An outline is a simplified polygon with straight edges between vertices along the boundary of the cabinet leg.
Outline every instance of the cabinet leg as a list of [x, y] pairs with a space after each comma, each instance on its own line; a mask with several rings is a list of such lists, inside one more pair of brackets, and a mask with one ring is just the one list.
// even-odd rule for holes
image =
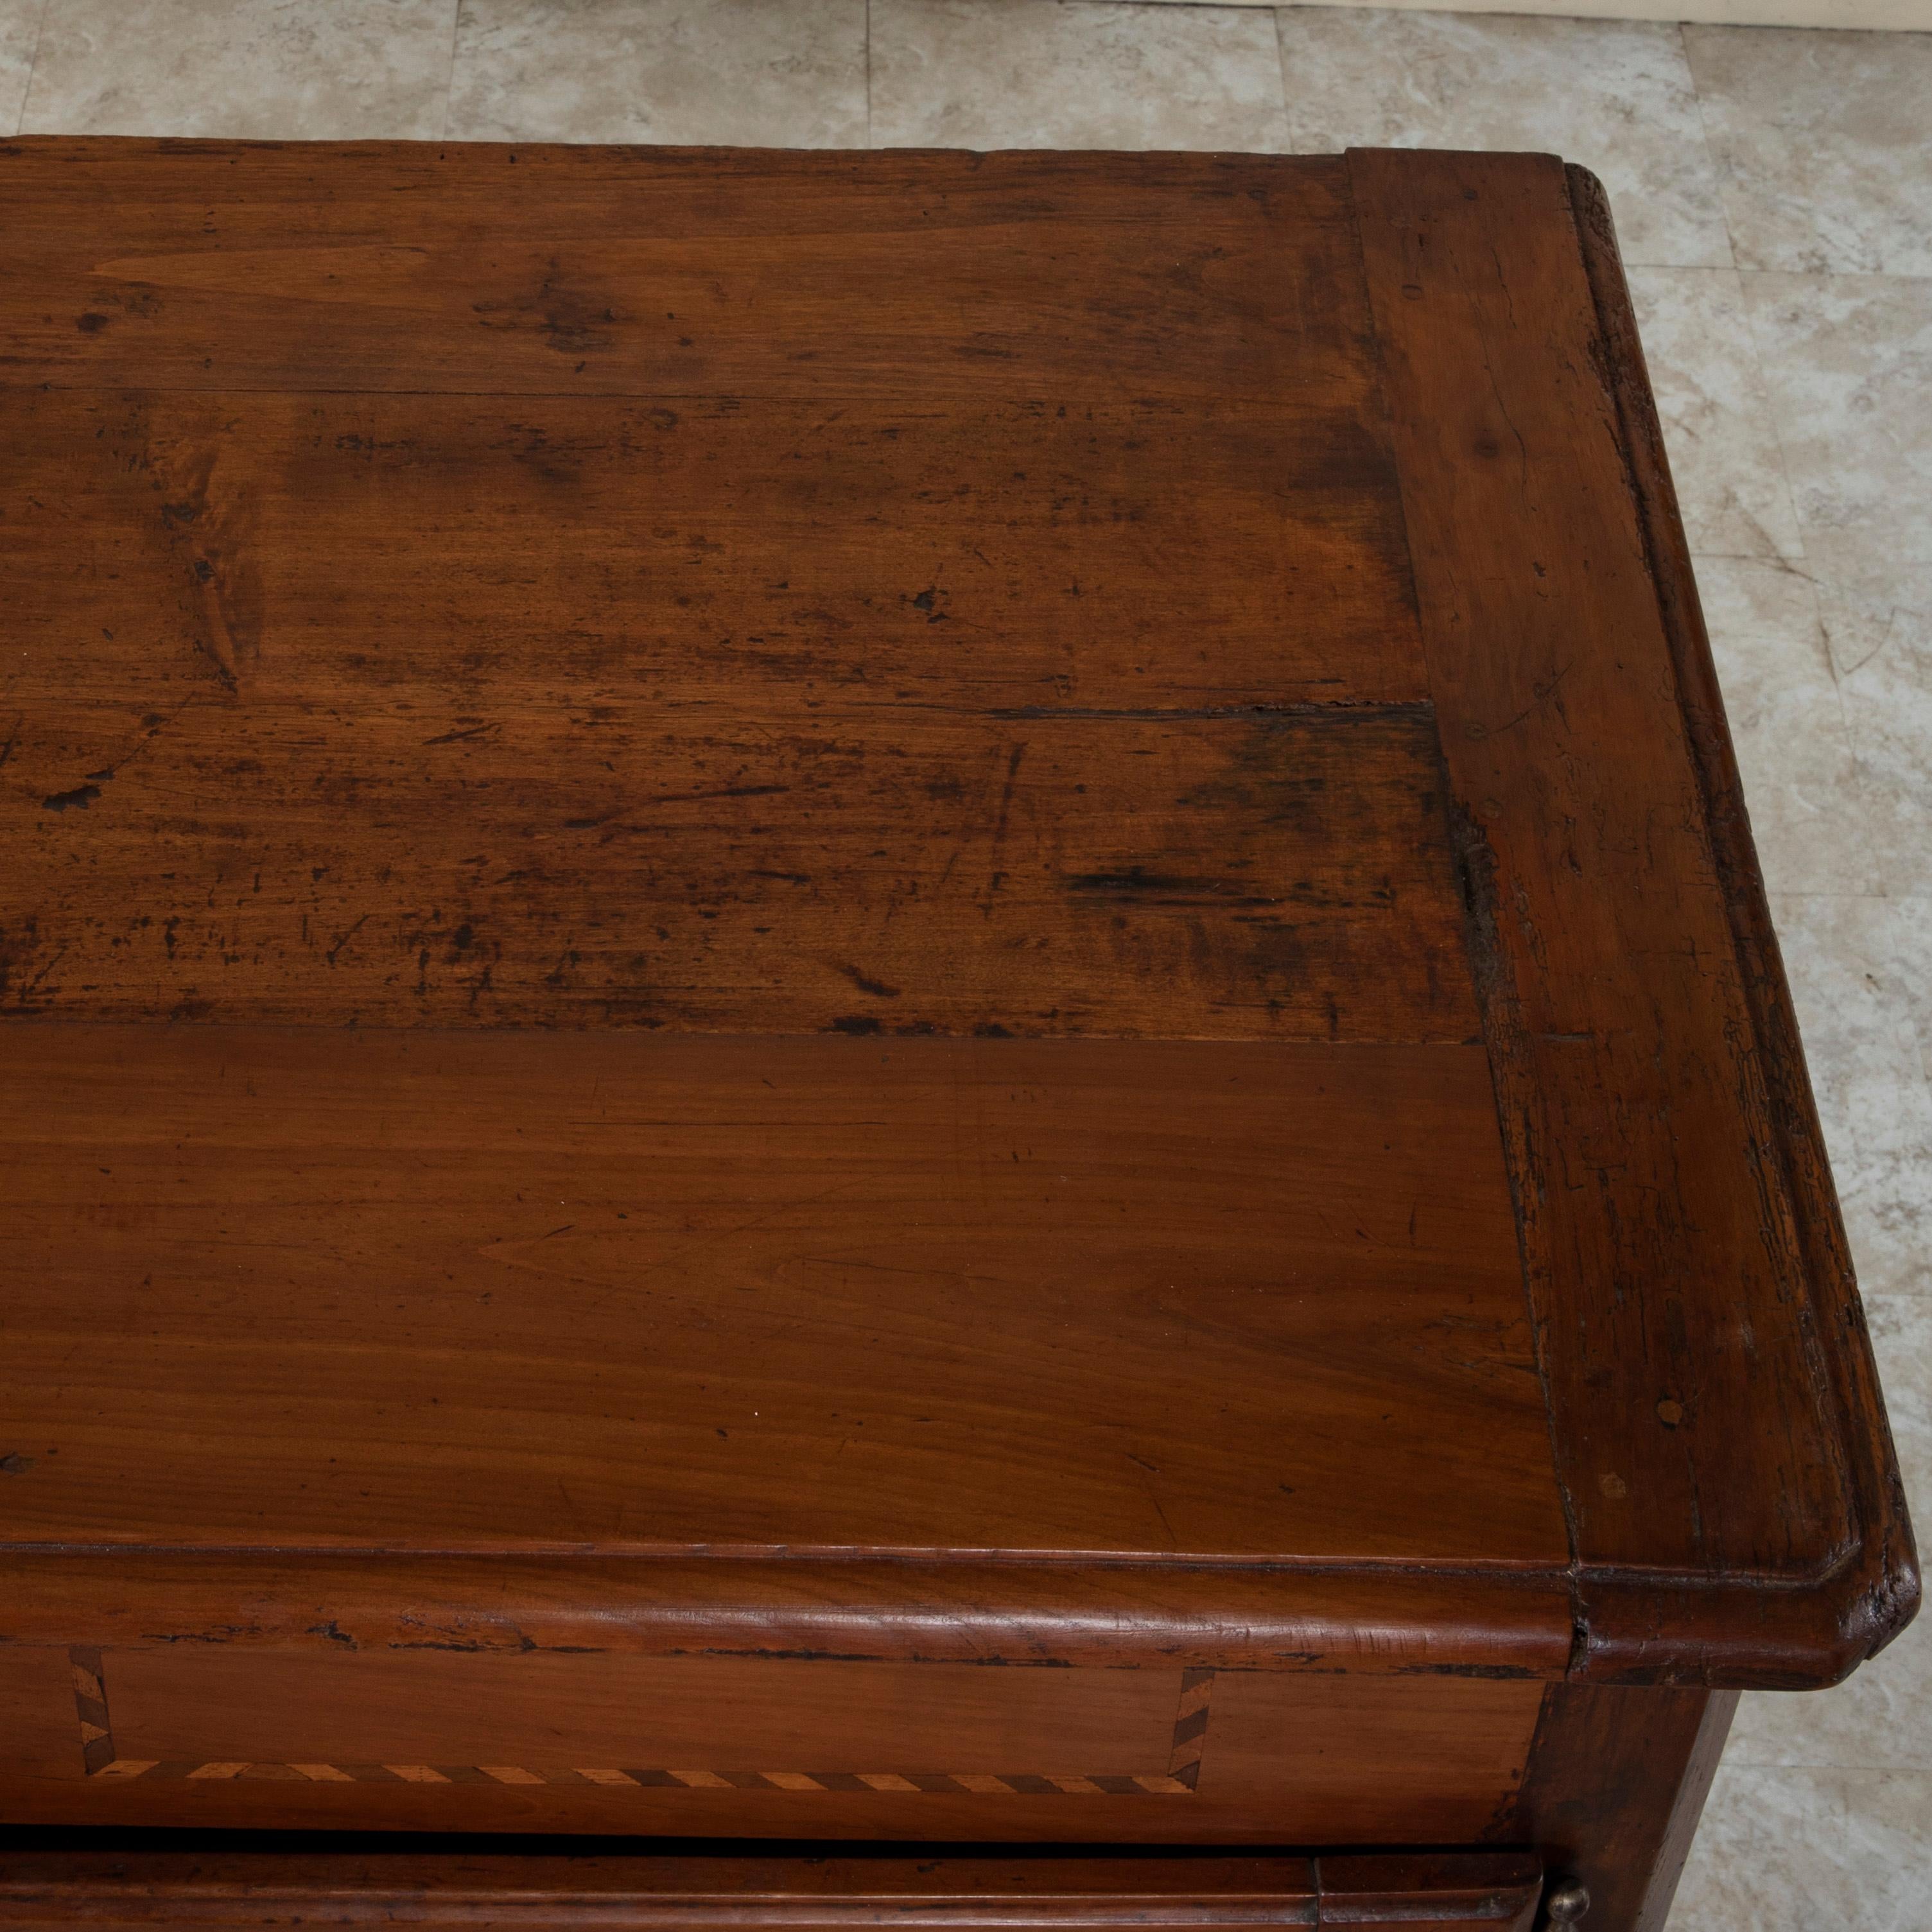
[[[1546, 1694], [1510, 1834], [1540, 1850], [1548, 1870], [1573, 1879], [1589, 1896], [1585, 1932], [1661, 1932], [1737, 1703], [1737, 1692], [1554, 1684]], [[1544, 1906], [1550, 1924], [1560, 1927], [1553, 1892]]]

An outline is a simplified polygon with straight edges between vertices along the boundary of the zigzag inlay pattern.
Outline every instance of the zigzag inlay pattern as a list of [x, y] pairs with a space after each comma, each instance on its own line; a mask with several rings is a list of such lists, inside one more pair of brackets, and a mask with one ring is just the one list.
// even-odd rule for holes
[[1190, 1795], [1198, 1783], [1207, 1729], [1214, 1672], [1184, 1670], [1168, 1769], [1161, 1773], [1110, 1773], [742, 1771], [706, 1768], [568, 1768], [362, 1762], [332, 1764], [222, 1760], [191, 1762], [121, 1757], [114, 1745], [100, 1652], [76, 1647], [69, 1652], [85, 1768], [88, 1776], [117, 1780], [571, 1786], [693, 1790], [773, 1790], [788, 1792], [964, 1793], [974, 1795], [1083, 1796]]

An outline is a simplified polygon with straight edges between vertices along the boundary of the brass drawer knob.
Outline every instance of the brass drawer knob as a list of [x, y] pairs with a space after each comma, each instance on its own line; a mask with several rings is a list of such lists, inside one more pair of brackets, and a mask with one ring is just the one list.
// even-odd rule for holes
[[1560, 1881], [1551, 1888], [1545, 1900], [1547, 1925], [1552, 1928], [1570, 1927], [1582, 1919], [1589, 1910], [1591, 1898], [1588, 1891], [1581, 1882], [1573, 1879]]

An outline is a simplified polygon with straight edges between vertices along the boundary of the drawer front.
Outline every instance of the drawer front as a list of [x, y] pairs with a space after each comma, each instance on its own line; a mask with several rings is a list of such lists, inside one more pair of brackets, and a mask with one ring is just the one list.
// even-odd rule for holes
[[1033, 1857], [965, 1853], [920, 1859], [873, 1855], [821, 1858], [720, 1856], [471, 1857], [455, 1854], [123, 1852], [94, 1850], [0, 1855], [0, 1928], [67, 1927], [244, 1932], [322, 1918], [332, 1925], [496, 1928], [496, 1932], [834, 1932], [880, 1925], [973, 1932], [1112, 1932], [1114, 1928], [1402, 1927], [1407, 1932], [1463, 1928], [1528, 1932], [1542, 1888], [1538, 1861], [1526, 1854], [1462, 1853], [1418, 1857], [1329, 1858], [1274, 1855]]
[[1453, 1843], [1478, 1838], [1512, 1806], [1537, 1720], [1538, 1684], [1460, 1679], [633, 1655], [280, 1650], [219, 1644], [0, 1653], [7, 1816], [58, 1822], [213, 1826], [268, 1825], [797, 1837]]

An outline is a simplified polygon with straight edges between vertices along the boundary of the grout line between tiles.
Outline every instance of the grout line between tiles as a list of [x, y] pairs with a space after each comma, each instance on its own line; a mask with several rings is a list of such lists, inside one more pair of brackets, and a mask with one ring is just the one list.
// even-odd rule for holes
[[[1791, 508], [1799, 548], [1798, 558], [1784, 560], [1806, 582], [1810, 592], [1812, 614], [1822, 646], [1840, 727], [1852, 761], [1848, 786], [1868, 847], [1873, 843], [1874, 819], [1862, 766], [1861, 734], [1855, 730], [1852, 712], [1845, 700], [1838, 660], [1816, 578], [1810, 567], [1804, 526], [1786, 454], [1781, 417], [1755, 323], [1748, 286], [1754, 280], [1771, 271], [1737, 269], [1742, 316], [1752, 358], [1756, 365], [1765, 401], [1765, 410]], [[1826, 270], [1819, 279], [1829, 282], [1832, 272]]]
[[[1750, 273], [1736, 266], [1737, 251], [1720, 182], [1720, 202], [1731, 266], [1727, 268], [1703, 266], [1667, 269], [1669, 274], [1728, 274], [1736, 278], [1744, 344], [1762, 403], [1762, 410], [1774, 441], [1778, 478], [1784, 490], [1798, 550], [1795, 557], [1783, 555], [1774, 540], [1769, 556], [1753, 553], [1702, 550], [1693, 554], [1694, 572], [1702, 556], [1733, 561], [1796, 576], [1806, 586], [1816, 637], [1823, 650], [1839, 734], [1851, 763], [1845, 786], [1851, 811], [1868, 850], [1873, 843], [1872, 819], [1859, 767], [1858, 746], [1840, 686], [1815, 580], [1810, 571], [1780, 419], [1762, 350], [1753, 324], [1746, 284]], [[1701, 132], [1715, 178], [1720, 166], [1703, 118], [1703, 103], [1692, 74]], [[1880, 896], [1870, 889], [1838, 896], [1865, 898]]]
[[[1733, 268], [1727, 272], [1738, 277], [1740, 310], [1750, 358], [1757, 375], [1764, 404], [1764, 412], [1775, 446], [1779, 476], [1784, 484], [1798, 544], [1798, 556], [1787, 559], [1774, 553], [1771, 561], [1788, 568], [1812, 586], [1816, 599], [1816, 580], [1810, 570], [1802, 519], [1797, 508], [1797, 497], [1786, 452], [1782, 427], [1761, 346], [1753, 320], [1745, 284], [1759, 272]], [[1834, 664], [1831, 668], [1834, 686], [1838, 683]]]
[[1283, 32], [1282, 8], [1276, 5], [1270, 8], [1283, 115], [1282, 136], [1286, 151], [1294, 152], [1289, 114], [1289, 83], [1286, 49]]
[[445, 106], [440, 138], [446, 142], [448, 138], [452, 112], [454, 75], [460, 39], [463, 0], [453, 0], [448, 71], [446, 76]]
[[25, 134], [28, 108], [47, 16], [53, 0], [42, 0], [40, 13], [35, 24], [33, 45], [28, 57], [27, 75], [23, 86], [15, 131], [16, 136]]
[[1698, 121], [1700, 135], [1718, 195], [1730, 267], [1735, 271], [1740, 268], [1736, 243], [1731, 223], [1730, 199], [1725, 190], [1725, 166], [1711, 135], [1702, 93], [1685, 30], [1686, 23], [1680, 21], [1676, 26], [1684, 72], [1690, 81]]

